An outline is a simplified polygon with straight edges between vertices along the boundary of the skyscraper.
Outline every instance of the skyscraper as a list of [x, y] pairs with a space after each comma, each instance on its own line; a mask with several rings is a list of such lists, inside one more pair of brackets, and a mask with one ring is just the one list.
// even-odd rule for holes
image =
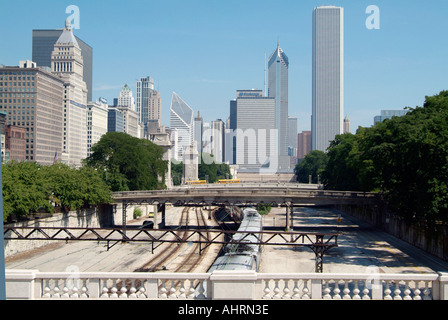
[[200, 115], [200, 112], [198, 111], [197, 117], [194, 118], [194, 141], [196, 141], [197, 149], [197, 151], [199, 155], [202, 153], [203, 135], [203, 119]]
[[173, 92], [171, 105], [170, 110], [170, 128], [176, 130], [178, 134], [177, 139], [177, 150], [175, 150], [175, 160], [182, 161], [182, 157], [184, 148], [193, 145], [193, 111], [191, 107], [184, 101], [174, 92]]
[[278, 160], [279, 170], [289, 169], [288, 144], [288, 137], [287, 133], [288, 121], [288, 74], [289, 62], [288, 58], [281, 48], [278, 42], [277, 47], [270, 57], [268, 64], [268, 96], [275, 99], [275, 127], [278, 131]]
[[[149, 76], [138, 81], [137, 82], [136, 105], [136, 110], [139, 115], [139, 121], [146, 127], [148, 120], [159, 120], [159, 127], [161, 124], [161, 97], [160, 92], [154, 90], [154, 79]], [[148, 130], [145, 128], [146, 132]]]
[[312, 70], [312, 150], [317, 150], [326, 151], [329, 145], [330, 141], [334, 140], [335, 136], [343, 132], [344, 87], [344, 12], [343, 8], [332, 6], [322, 6], [314, 9], [313, 13]]
[[[48, 30], [32, 30], [32, 61], [37, 63], [37, 67], [47, 67], [51, 68], [51, 57], [55, 44], [65, 29], [52, 29]], [[74, 36], [81, 50], [81, 54], [83, 58], [83, 79], [87, 86], [87, 100], [92, 102], [92, 94], [93, 86], [92, 88], [93, 76], [93, 48], [76, 36]]]
[[123, 107], [127, 107], [129, 109], [133, 111], [135, 111], [135, 103], [132, 91], [127, 84], [125, 84], [121, 91], [119, 96], [117, 100], [117, 106]]
[[64, 116], [63, 125], [63, 138], [62, 161], [71, 165], [77, 166], [81, 165], [81, 160], [87, 158], [87, 86], [83, 79], [83, 59], [81, 53], [81, 49], [73, 33], [69, 19], [67, 19], [62, 34], [56, 42], [51, 57], [51, 65], [52, 73], [60, 77], [64, 80], [64, 88], [63, 111]]

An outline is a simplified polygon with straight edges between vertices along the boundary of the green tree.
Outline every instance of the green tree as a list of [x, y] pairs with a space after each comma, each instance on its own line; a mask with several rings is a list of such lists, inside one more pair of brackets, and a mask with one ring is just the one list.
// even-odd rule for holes
[[164, 149], [147, 140], [133, 137], [125, 133], [111, 132], [107, 132], [92, 148], [92, 154], [85, 161], [86, 165], [104, 173], [103, 178], [113, 191], [142, 190], [153, 190], [166, 188], [164, 180], [167, 170], [167, 161], [163, 160]]
[[230, 169], [229, 165], [224, 163], [216, 163], [213, 154], [203, 153], [201, 155], [201, 161], [198, 167], [198, 176], [200, 180], [207, 180], [208, 178], [208, 183], [215, 183], [220, 179], [224, 179], [231, 178]]
[[302, 183], [309, 183], [309, 176], [311, 175], [312, 178], [311, 183], [318, 183], [318, 179], [322, 176], [322, 173], [325, 168], [327, 164], [328, 160], [327, 154], [319, 150], [316, 150], [309, 152], [301, 162], [297, 164], [294, 170], [296, 176], [298, 181]]

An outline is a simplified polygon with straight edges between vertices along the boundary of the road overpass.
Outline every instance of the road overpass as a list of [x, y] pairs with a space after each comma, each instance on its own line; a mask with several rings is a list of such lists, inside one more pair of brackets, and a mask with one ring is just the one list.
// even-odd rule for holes
[[166, 190], [133, 191], [121, 192], [114, 192], [112, 197], [116, 203], [121, 203], [123, 212], [123, 224], [125, 224], [126, 210], [128, 205], [157, 204], [162, 212], [162, 224], [164, 220], [165, 208], [165, 204], [171, 204], [175, 206], [238, 206], [242, 207], [255, 206], [262, 203], [278, 207], [285, 207], [287, 216], [285, 229], [289, 230], [290, 218], [292, 219], [292, 207], [315, 206], [324, 206], [353, 204], [362, 205], [376, 205], [380, 203], [381, 199], [380, 195], [375, 193], [324, 190], [307, 185], [291, 184], [248, 184], [244, 184], [221, 185], [215, 184], [200, 186], [193, 186], [174, 188]]

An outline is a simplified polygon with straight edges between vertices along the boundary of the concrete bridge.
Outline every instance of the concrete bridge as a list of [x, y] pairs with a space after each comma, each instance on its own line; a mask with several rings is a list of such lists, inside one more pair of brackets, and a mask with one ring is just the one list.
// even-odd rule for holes
[[170, 204], [177, 206], [238, 206], [242, 207], [251, 206], [255, 206], [261, 203], [279, 207], [285, 207], [287, 216], [285, 229], [289, 230], [290, 224], [292, 217], [292, 207], [344, 205], [350, 204], [365, 205], [376, 205], [380, 203], [381, 199], [380, 195], [375, 193], [321, 190], [316, 185], [290, 184], [268, 184], [258, 183], [246, 184], [241, 184], [222, 185], [216, 184], [192, 186], [187, 186], [163, 190], [117, 192], [113, 193], [113, 198], [116, 203], [122, 203], [123, 217], [123, 221], [125, 224], [126, 209], [128, 205], [137, 204], [154, 204], [158, 205], [162, 214], [162, 222], [163, 224], [165, 213], [165, 205]]

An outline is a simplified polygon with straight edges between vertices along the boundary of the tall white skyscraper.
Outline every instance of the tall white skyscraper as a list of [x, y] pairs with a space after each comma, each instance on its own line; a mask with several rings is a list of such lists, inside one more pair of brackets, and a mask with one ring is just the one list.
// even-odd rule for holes
[[188, 147], [193, 145], [193, 111], [191, 107], [185, 102], [174, 92], [173, 92], [171, 105], [170, 110], [170, 129], [174, 129], [178, 132], [177, 141], [177, 151], [175, 154], [175, 160], [182, 161], [183, 157], [182, 158], [184, 147]]
[[268, 64], [268, 96], [275, 99], [275, 127], [278, 131], [278, 164], [279, 170], [284, 170], [290, 168], [288, 153], [288, 136], [287, 132], [288, 122], [288, 74], [289, 62], [288, 58], [284, 52], [280, 47], [278, 42], [277, 47], [270, 57]]
[[136, 110], [139, 115], [139, 122], [145, 126], [145, 130], [147, 131], [147, 124], [148, 120], [159, 120], [159, 127], [161, 124], [161, 97], [160, 92], [154, 90], [154, 79], [148, 76], [137, 81], [136, 104]]
[[83, 58], [81, 54], [81, 49], [75, 37], [69, 20], [67, 19], [64, 30], [55, 44], [51, 59], [51, 65], [52, 73], [61, 77], [64, 81], [64, 99], [63, 112], [64, 116], [63, 127], [63, 138], [62, 161], [70, 165], [81, 166], [81, 160], [87, 157], [87, 86], [83, 79]]
[[312, 150], [317, 150], [326, 151], [329, 145], [330, 141], [334, 140], [335, 136], [343, 133], [344, 91], [344, 11], [342, 7], [328, 6], [322, 6], [314, 9], [313, 14], [313, 40], [312, 49], [313, 53], [312, 70]]
[[117, 106], [123, 107], [127, 107], [129, 109], [133, 111], [135, 111], [135, 103], [132, 91], [129, 86], [126, 83], [120, 92], [120, 94], [118, 98], [118, 102]]

